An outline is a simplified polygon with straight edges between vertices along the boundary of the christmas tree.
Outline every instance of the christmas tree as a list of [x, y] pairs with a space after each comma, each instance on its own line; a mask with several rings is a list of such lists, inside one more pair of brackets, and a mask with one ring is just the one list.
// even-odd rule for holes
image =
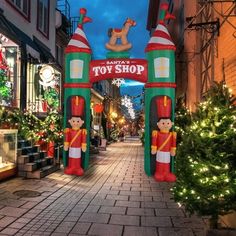
[[187, 211], [192, 214], [196, 213], [202, 216], [210, 216], [211, 227], [217, 228], [219, 216], [226, 214], [236, 209], [236, 131], [236, 110], [234, 105], [235, 99], [229, 92], [223, 82], [219, 84], [215, 83], [214, 85], [205, 96], [205, 101], [199, 104], [196, 111], [193, 115], [193, 119], [191, 125], [187, 128], [177, 149], [176, 168], [177, 181], [173, 189], [174, 197], [176, 201], [184, 205]]
[[175, 127], [175, 131], [176, 131], [178, 135], [177, 136], [177, 143], [180, 143], [182, 140], [182, 138], [185, 134], [187, 128], [191, 123], [191, 116], [190, 111], [186, 108], [184, 100], [184, 97], [181, 97], [177, 98], [177, 99], [175, 111], [175, 121], [174, 123]]

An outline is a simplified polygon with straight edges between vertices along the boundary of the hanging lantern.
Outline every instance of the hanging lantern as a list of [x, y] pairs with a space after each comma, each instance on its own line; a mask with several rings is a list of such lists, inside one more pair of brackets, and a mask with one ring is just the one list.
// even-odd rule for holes
[[95, 104], [93, 107], [94, 111], [97, 113], [101, 113], [102, 112], [104, 108], [102, 104]]

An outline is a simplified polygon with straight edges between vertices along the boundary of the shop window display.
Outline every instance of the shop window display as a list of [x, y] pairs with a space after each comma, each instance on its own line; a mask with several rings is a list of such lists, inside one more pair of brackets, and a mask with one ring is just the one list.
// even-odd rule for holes
[[0, 129], [0, 180], [11, 176], [15, 174], [16, 174], [16, 161], [17, 141], [17, 130], [10, 129]]
[[49, 26], [49, 16], [48, 18], [49, 10], [49, 1], [47, 0], [38, 0], [37, 17], [37, 26], [39, 31], [46, 36], [48, 36]]
[[60, 106], [60, 93], [61, 95], [60, 89], [61, 77], [60, 73], [50, 66], [48, 65], [40, 65], [28, 64], [28, 68], [29, 75], [27, 85], [27, 108], [33, 112], [39, 113], [46, 112], [50, 110], [59, 110]]
[[0, 42], [0, 105], [4, 106], [13, 107], [18, 107], [19, 105], [19, 86], [20, 80], [16, 78], [18, 78], [18, 67], [19, 69], [17, 57], [18, 59], [18, 46], [10, 40], [5, 37], [1, 34], [1, 39], [4, 38], [4, 40]]

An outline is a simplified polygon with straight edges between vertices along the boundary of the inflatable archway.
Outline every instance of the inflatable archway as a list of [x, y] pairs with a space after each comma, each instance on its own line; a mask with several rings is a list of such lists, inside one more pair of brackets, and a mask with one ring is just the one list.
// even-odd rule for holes
[[[126, 35], [119, 35], [121, 31], [127, 33], [127, 28], [116, 32], [112, 30], [110, 42], [105, 46], [111, 50], [108, 54], [107, 59], [101, 60], [91, 60], [91, 49], [89, 43], [83, 30], [83, 24], [92, 20], [86, 14], [86, 9], [80, 9], [80, 18], [78, 26], [66, 49], [66, 68], [64, 90], [64, 120], [65, 134], [63, 160], [66, 174], [82, 175], [89, 165], [90, 115], [90, 103], [92, 83], [106, 79], [119, 78], [130, 78], [145, 83], [145, 142], [144, 165], [145, 171], [148, 176], [153, 175], [157, 181], [175, 181], [175, 177], [173, 173], [173, 158], [175, 151], [176, 134], [171, 130], [174, 119], [175, 97], [175, 46], [172, 41], [164, 22], [164, 21], [173, 17], [168, 12], [168, 4], [162, 4], [159, 18], [159, 22], [145, 49], [146, 55], [146, 59], [130, 59], [129, 54], [127, 50], [132, 46], [127, 42]], [[133, 26], [137, 23], [128, 18], [125, 25]], [[121, 37], [121, 44], [116, 44], [116, 39]]]

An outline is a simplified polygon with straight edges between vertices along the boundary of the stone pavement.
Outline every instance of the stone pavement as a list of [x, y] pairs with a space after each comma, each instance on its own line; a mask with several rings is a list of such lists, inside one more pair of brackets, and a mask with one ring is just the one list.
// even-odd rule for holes
[[[116, 143], [108, 146], [107, 151], [102, 151], [96, 156], [92, 156], [90, 167], [83, 177], [68, 176], [63, 174], [62, 170], [56, 172], [40, 180], [33, 180], [18, 178], [11, 179], [0, 184], [0, 235], [14, 235], [18, 236], [37, 235], [69, 236], [84, 235], [111, 236], [139, 236], [143, 235], [148, 236], [172, 236], [176, 235], [181, 236], [203, 236], [205, 224], [202, 219], [195, 217], [188, 217], [182, 208], [172, 200], [172, 196], [170, 192], [171, 184], [167, 183], [158, 183], [154, 181], [152, 177], [147, 177], [144, 172], [143, 161], [143, 148], [140, 143], [126, 143]], [[40, 192], [42, 195], [35, 197], [20, 197], [13, 193], [19, 190], [32, 190]]]

